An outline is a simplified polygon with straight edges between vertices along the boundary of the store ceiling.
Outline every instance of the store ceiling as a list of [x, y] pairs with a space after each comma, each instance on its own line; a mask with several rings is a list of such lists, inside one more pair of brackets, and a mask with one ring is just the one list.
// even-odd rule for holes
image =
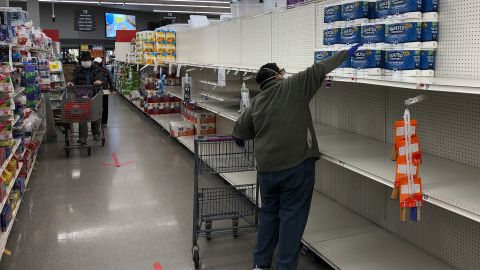
[[[122, 9], [143, 11], [152, 12], [167, 12], [189, 14], [200, 14], [211, 15], [230, 14], [230, 0], [149, 0], [130, 0], [126, 1], [118, 0], [97, 1], [89, 0], [82, 1], [78, 0], [53, 0], [54, 4], [59, 4], [96, 5]], [[42, 3], [52, 3], [52, 0], [38, 0]], [[25, 2], [29, 0], [14, 1], [17, 2]]]

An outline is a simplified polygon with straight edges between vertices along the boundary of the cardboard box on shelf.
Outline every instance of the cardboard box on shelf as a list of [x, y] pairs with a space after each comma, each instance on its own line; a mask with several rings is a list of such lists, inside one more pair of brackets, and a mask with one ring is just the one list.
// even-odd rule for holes
[[189, 122], [185, 121], [173, 121], [169, 123], [170, 131], [171, 136], [176, 137], [187, 136], [191, 136], [195, 135], [195, 129], [193, 124]]
[[195, 133], [198, 135], [208, 135], [215, 134], [216, 132], [216, 124], [214, 123], [203, 123], [199, 124], [194, 124], [195, 128]]

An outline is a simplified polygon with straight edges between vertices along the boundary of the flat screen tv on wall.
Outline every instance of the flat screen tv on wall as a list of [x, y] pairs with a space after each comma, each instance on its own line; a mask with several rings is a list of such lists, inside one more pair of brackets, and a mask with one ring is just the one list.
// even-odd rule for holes
[[106, 37], [108, 38], [112, 38], [116, 37], [116, 31], [119, 30], [136, 30], [136, 17], [132, 15], [119, 14], [115, 13], [105, 13], [106, 31]]

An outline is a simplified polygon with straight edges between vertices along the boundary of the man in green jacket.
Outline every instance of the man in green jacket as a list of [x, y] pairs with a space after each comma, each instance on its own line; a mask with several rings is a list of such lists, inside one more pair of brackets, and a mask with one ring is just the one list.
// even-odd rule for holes
[[359, 44], [346, 51], [342, 51], [322, 62], [317, 63], [303, 71], [284, 80], [283, 73], [275, 63], [263, 65], [257, 75], [257, 81], [262, 91], [252, 100], [251, 105], [239, 118], [234, 126], [233, 135], [239, 139], [255, 139], [255, 154], [262, 202], [257, 242], [254, 252], [253, 269], [266, 269], [271, 267], [273, 253], [278, 243], [279, 247], [276, 270], [293, 270], [297, 268], [300, 244], [308, 217], [315, 180], [315, 162], [320, 156], [309, 104], [324, 80], [326, 75], [338, 67], [359, 48]]

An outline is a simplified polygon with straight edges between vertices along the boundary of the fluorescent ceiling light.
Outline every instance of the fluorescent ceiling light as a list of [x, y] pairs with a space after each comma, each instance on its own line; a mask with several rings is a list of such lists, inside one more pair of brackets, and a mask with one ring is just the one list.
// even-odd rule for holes
[[[71, 3], [88, 4], [99, 4], [99, 1], [82, 1], [66, 0], [54, 0], [54, 3]], [[39, 2], [52, 2], [52, 0], [39, 0]]]
[[200, 8], [211, 8], [226, 9], [230, 9], [230, 7], [228, 6], [216, 6], [198, 5], [193, 5], [175, 4], [156, 4], [156, 6], [160, 6], [179, 7], [183, 7]]
[[[179, 7], [183, 5], [165, 4], [160, 3], [128, 2], [127, 1], [121, 2], [96, 1], [92, 1], [62, 0], [54, 0], [53, 3], [67, 3], [90, 4], [101, 4], [108, 5], [106, 4], [115, 5], [121, 5], [154, 6], [177, 6]], [[167, 2], [184, 2], [201, 3], [205, 3], [220, 4], [216, 6], [204, 6], [210, 8], [225, 8], [229, 7], [230, 1], [224, 1], [202, 0], [164, 0]], [[52, 0], [39, 0], [39, 2], [52, 2]], [[194, 5], [185, 5], [183, 6], [190, 6], [194, 7]], [[221, 5], [227, 5], [229, 6], [220, 6]], [[199, 7], [204, 7], [202, 6], [196, 6]]]
[[223, 15], [229, 15], [232, 13], [226, 12], [220, 12], [196, 11], [184, 11], [166, 10], [153, 10], [154, 12], [163, 13], [176, 13], [193, 14], [206, 14]]
[[[203, 0], [166, 0], [163, 2], [186, 2], [205, 3], [210, 3], [226, 5], [227, 3], [229, 6], [230, 2], [228, 1], [221, 1]], [[155, 6], [164, 5], [166, 4], [156, 3], [143, 3], [129, 2], [124, 3], [127, 5], [134, 5], [151, 6]]]

